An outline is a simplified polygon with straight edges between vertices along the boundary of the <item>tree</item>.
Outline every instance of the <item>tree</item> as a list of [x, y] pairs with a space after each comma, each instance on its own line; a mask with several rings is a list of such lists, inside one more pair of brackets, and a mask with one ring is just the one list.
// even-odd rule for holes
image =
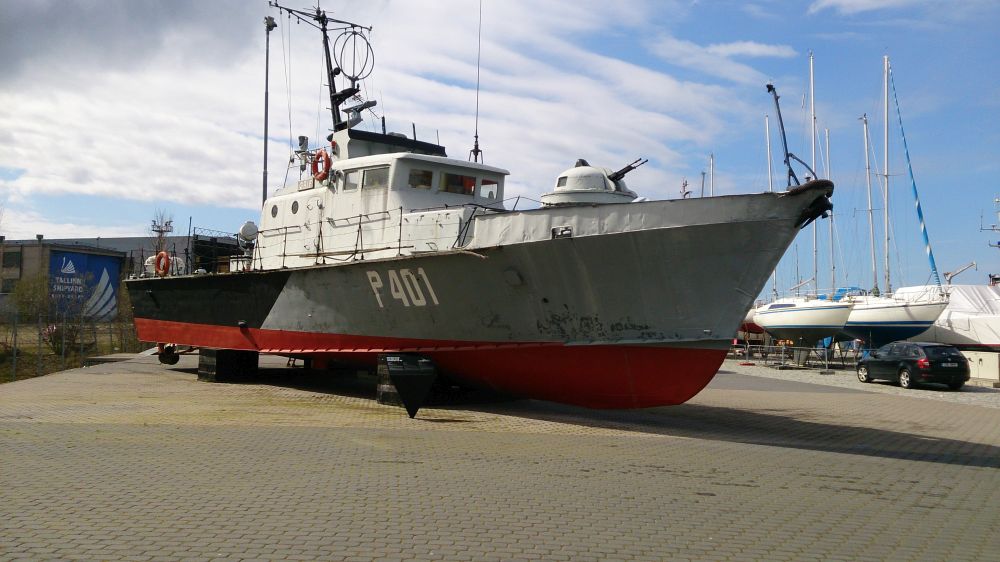
[[47, 276], [42, 274], [31, 277], [26, 277], [20, 280], [15, 284], [12, 296], [14, 302], [21, 317], [26, 320], [35, 318], [40, 314], [47, 314], [49, 306], [49, 285]]

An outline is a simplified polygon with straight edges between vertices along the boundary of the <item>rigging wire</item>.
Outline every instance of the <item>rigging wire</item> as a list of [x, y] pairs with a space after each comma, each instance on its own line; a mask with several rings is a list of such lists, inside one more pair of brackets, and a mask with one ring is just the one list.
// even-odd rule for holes
[[931, 273], [938, 287], [942, 287], [928, 234], [919, 198], [911, 161], [902, 121], [901, 114], [901, 110], [894, 82], [894, 76], [890, 67], [889, 77], [896, 109], [897, 116], [904, 149], [904, 153], [911, 182], [912, 192], [914, 197], [917, 216], [925, 244], [927, 257], [930, 265]]
[[[289, 13], [288, 18], [288, 25], [278, 26], [281, 33], [283, 68], [285, 83], [286, 102], [287, 110], [288, 138], [290, 161], [294, 154], [294, 148], [292, 138], [292, 119], [291, 96], [291, 59], [290, 55], [291, 47], [291, 16]], [[285, 168], [285, 175], [282, 185], [286, 185], [291, 167], [290, 162]], [[286, 50], [285, 42], [285, 28], [288, 27], [288, 46]]]
[[319, 77], [317, 106], [316, 111], [316, 119], [315, 138], [317, 142], [324, 137], [321, 133], [323, 107], [323, 101], [325, 90], [324, 77], [325, 79], [326, 71], [321, 64]]
[[[382, 96], [380, 91], [379, 96], [378, 104], [382, 106], [381, 115], [375, 112], [372, 107], [366, 108], [373, 118], [370, 127], [373, 133], [378, 130], [380, 119], [384, 118], [385, 112]], [[374, 79], [369, 76], [365, 79], [361, 81], [361, 85], [364, 95], [364, 99], [372, 99], [375, 90]], [[375, 39], [372, 38], [373, 30], [367, 33], [367, 39], [369, 43]], [[368, 80], [372, 82], [371, 88], [369, 91]], [[371, 56], [374, 60], [374, 51], [372, 51]]]

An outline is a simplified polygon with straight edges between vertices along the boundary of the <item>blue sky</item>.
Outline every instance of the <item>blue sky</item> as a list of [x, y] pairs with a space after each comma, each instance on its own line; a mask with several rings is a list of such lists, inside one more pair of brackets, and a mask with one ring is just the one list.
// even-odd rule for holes
[[[881, 59], [890, 55], [917, 182], [940, 270], [949, 272], [975, 259], [980, 268], [956, 278], [965, 283], [982, 283], [987, 272], [1000, 272], [1000, 253], [986, 244], [1000, 241], [1000, 233], [980, 232], [980, 216], [996, 224], [993, 199], [1000, 194], [1000, 78], [998, 72], [1000, 5], [987, 1], [948, 2], [923, 0], [712, 1], [535, 2], [484, 0], [480, 138], [488, 163], [509, 169], [508, 194], [537, 199], [578, 158], [615, 168], [643, 155], [651, 163], [629, 176], [630, 188], [649, 198], [677, 198], [684, 177], [697, 192], [711, 152], [715, 157], [716, 193], [747, 193], [767, 190], [763, 119], [771, 114], [775, 186], [783, 186], [774, 110], [763, 85], [771, 79], [780, 93], [791, 151], [810, 160], [807, 106], [808, 52], [815, 53], [817, 118], [821, 137], [828, 127], [837, 229], [834, 246], [839, 284], [870, 285], [860, 115], [870, 115], [876, 161], [881, 168]], [[0, 232], [11, 238], [143, 235], [157, 208], [172, 214], [176, 224], [232, 231], [257, 214], [261, 189], [264, 15], [278, 15], [262, 1], [197, 2], [109, 1], [98, 11], [90, 3], [0, 2], [0, 165]], [[414, 121], [424, 139], [439, 135], [452, 156], [463, 158], [471, 147], [475, 102], [476, 27], [479, 3], [473, 0], [419, 1], [322, 2], [336, 16], [372, 25], [377, 65], [363, 92], [380, 103], [375, 110], [406, 131]], [[289, 134], [322, 137], [328, 117], [321, 108], [317, 42], [305, 27], [281, 20], [272, 37], [270, 178], [283, 178]], [[924, 284], [928, 275], [893, 114], [890, 149], [894, 284]], [[796, 243], [802, 277], [812, 275], [812, 237], [805, 231]], [[829, 286], [829, 239], [821, 223], [820, 286]], [[779, 271], [779, 290], [795, 283], [793, 247]]]

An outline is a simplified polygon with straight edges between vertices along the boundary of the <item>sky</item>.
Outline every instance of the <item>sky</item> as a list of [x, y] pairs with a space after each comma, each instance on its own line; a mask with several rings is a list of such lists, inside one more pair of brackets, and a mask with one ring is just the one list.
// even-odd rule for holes
[[[518, 208], [531, 206], [577, 158], [615, 169], [641, 156], [650, 162], [628, 176], [629, 188], [650, 199], [680, 198], [682, 181], [698, 197], [713, 156], [715, 195], [762, 192], [768, 190], [766, 114], [770, 124], [774, 190], [786, 187], [774, 105], [764, 86], [772, 81], [779, 92], [790, 151], [810, 163], [809, 54], [814, 53], [818, 174], [836, 183], [833, 245], [827, 220], [819, 222], [817, 267], [820, 289], [835, 284], [872, 287], [861, 114], [869, 115], [873, 173], [882, 173], [882, 56], [889, 55], [915, 180], [940, 273], [978, 263], [954, 282], [985, 283], [987, 273], [1000, 273], [1000, 233], [980, 230], [998, 222], [994, 200], [1000, 193], [1000, 37], [1000, 3], [989, 0], [817, 0], [808, 1], [558, 0], [483, 0], [478, 129], [486, 163], [509, 170], [506, 196], [522, 198]], [[307, 134], [315, 147], [331, 127], [323, 93], [318, 32], [281, 16], [263, 0], [62, 0], [0, 0], [0, 233], [9, 239], [144, 236], [157, 210], [172, 215], [178, 234], [192, 226], [231, 232], [260, 213], [263, 162], [265, 15], [279, 19], [270, 36], [268, 190], [275, 191], [285, 179], [291, 138]], [[362, 95], [379, 103], [362, 127], [371, 129], [382, 115], [393, 129], [446, 145], [450, 156], [466, 160], [476, 127], [477, 46], [480, 3], [475, 0], [322, 0], [330, 16], [372, 26], [373, 72], [363, 83]], [[889, 195], [893, 287], [930, 281], [894, 106], [890, 106]], [[812, 229], [802, 232], [777, 271], [779, 293], [813, 275]], [[876, 218], [883, 212], [881, 185], [873, 178]]]

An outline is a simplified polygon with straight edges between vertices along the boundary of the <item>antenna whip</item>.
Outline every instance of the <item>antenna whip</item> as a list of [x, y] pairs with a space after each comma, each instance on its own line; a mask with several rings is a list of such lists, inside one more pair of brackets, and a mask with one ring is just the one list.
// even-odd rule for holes
[[479, 164], [482, 152], [479, 146], [478, 137], [479, 91], [480, 93], [480, 70], [482, 26], [482, 0], [480, 0], [479, 5], [478, 45], [477, 50], [477, 71], [476, 94], [475, 126], [474, 141], [474, 146], [470, 151], [469, 159]]

